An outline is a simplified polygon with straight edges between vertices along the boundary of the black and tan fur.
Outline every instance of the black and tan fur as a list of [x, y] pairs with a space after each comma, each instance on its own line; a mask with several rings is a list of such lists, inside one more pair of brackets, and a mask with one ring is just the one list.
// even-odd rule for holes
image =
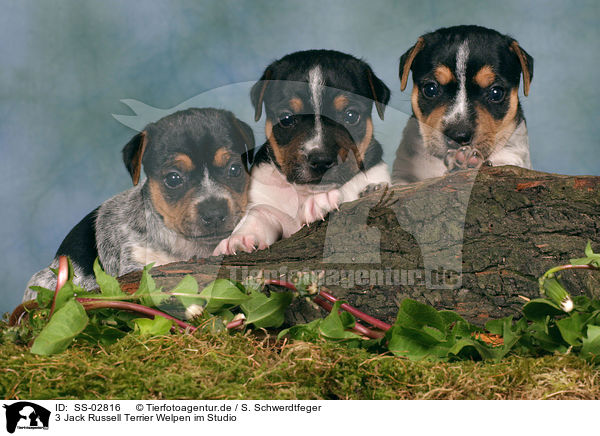
[[412, 182], [438, 176], [457, 169], [476, 168], [485, 163], [496, 166], [509, 164], [530, 168], [529, 146], [525, 121], [518, 95], [521, 74], [523, 78], [523, 92], [527, 97], [533, 75], [533, 59], [514, 39], [492, 30], [477, 26], [457, 26], [442, 29], [423, 35], [400, 59], [399, 75], [401, 82], [401, 90], [405, 90], [411, 70], [414, 84], [411, 93], [412, 115], [405, 128], [394, 164], [392, 178], [394, 182]]

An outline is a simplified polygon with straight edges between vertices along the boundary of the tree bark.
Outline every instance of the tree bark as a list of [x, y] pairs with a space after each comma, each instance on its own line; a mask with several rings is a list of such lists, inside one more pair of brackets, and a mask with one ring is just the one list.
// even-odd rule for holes
[[[192, 274], [202, 286], [218, 277], [239, 279], [262, 270], [272, 278], [283, 273], [283, 279], [290, 280], [293, 271], [324, 271], [323, 284], [335, 295], [362, 311], [387, 322], [393, 322], [401, 299], [410, 298], [431, 304], [438, 309], [454, 310], [471, 322], [482, 324], [491, 319], [512, 315], [519, 317], [524, 300], [539, 297], [538, 277], [551, 267], [569, 262], [569, 258], [582, 257], [585, 245], [589, 239], [596, 251], [600, 251], [600, 177], [555, 175], [513, 167], [496, 167], [473, 171], [464, 171], [410, 185], [394, 186], [386, 192], [377, 191], [357, 201], [344, 204], [324, 221], [315, 223], [267, 249], [248, 254], [175, 263], [154, 268], [151, 273], [158, 285], [170, 290], [185, 274]], [[585, 293], [596, 298], [600, 295], [599, 277], [587, 272], [565, 273], [565, 279], [573, 295]], [[299, 298], [287, 311], [286, 324], [306, 322], [323, 315], [315, 306]], [[136, 272], [119, 278], [124, 287], [135, 291], [141, 274]]]

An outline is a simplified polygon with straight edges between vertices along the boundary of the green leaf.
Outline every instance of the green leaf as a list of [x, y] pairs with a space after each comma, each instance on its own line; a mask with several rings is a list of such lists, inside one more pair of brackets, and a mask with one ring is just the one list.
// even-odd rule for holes
[[193, 304], [195, 304], [203, 306], [205, 302], [203, 299], [199, 298], [198, 291], [198, 283], [195, 278], [187, 274], [171, 291], [173, 293], [179, 293], [188, 294], [192, 297], [176, 296], [176, 298], [186, 308]]
[[55, 311], [63, 307], [66, 302], [73, 300], [75, 296], [85, 292], [85, 290], [79, 286], [74, 284], [72, 280], [68, 280], [57, 293], [55, 301], [55, 305], [54, 309]]
[[100, 288], [101, 293], [103, 296], [112, 297], [122, 296], [126, 294], [121, 290], [119, 283], [117, 279], [104, 272], [100, 265], [98, 257], [96, 258], [93, 265], [93, 270], [95, 275], [96, 281]]
[[443, 342], [437, 341], [427, 342], [423, 340], [423, 334], [419, 335], [419, 330], [406, 328], [401, 326], [394, 326], [388, 332], [387, 337], [389, 338], [388, 345], [389, 350], [397, 356], [406, 357], [412, 360], [443, 360], [447, 355], [452, 344], [448, 342]]
[[132, 320], [135, 324], [135, 332], [140, 335], [145, 336], [161, 336], [169, 334], [171, 328], [173, 324], [172, 320], [167, 319], [159, 315], [155, 315], [154, 319], [146, 318], [139, 318]]
[[355, 333], [345, 330], [354, 326], [354, 318], [349, 313], [345, 312], [347, 315], [340, 316], [339, 312], [342, 301], [335, 302], [329, 315], [320, 322], [319, 327], [319, 333], [326, 338], [338, 340], [343, 339], [355, 339], [361, 337]]
[[600, 268], [600, 253], [594, 253], [591, 246], [591, 241], [588, 240], [585, 250], [585, 258], [570, 259], [570, 263], [574, 265], [592, 265], [596, 267]]
[[205, 310], [212, 314], [227, 305], [234, 306], [241, 304], [248, 300], [249, 296], [241, 292], [235, 284], [229, 280], [225, 279], [217, 279], [204, 288], [199, 295], [207, 301], [207, 304]]
[[588, 325], [587, 330], [587, 334], [585, 338], [583, 338], [583, 345], [581, 351], [581, 357], [595, 364], [600, 364], [600, 326], [594, 325]]
[[526, 303], [523, 307], [523, 312], [527, 319], [534, 321], [543, 321], [547, 316], [551, 316], [551, 317], [564, 314], [560, 307], [552, 301], [548, 299], [535, 299]]
[[292, 339], [296, 340], [313, 341], [319, 338], [319, 327], [322, 319], [316, 319], [306, 324], [299, 324], [283, 330], [278, 334], [277, 339], [279, 340], [288, 335]]
[[37, 293], [36, 300], [40, 308], [50, 307], [52, 300], [54, 296], [54, 291], [43, 287], [37, 286], [32, 286], [29, 288]]
[[140, 304], [150, 307], [157, 306], [170, 296], [167, 295], [161, 296], [156, 294], [161, 290], [157, 289], [154, 281], [149, 272], [149, 270], [153, 267], [153, 263], [144, 266], [142, 275], [138, 289], [134, 295], [139, 298]]
[[293, 297], [291, 292], [272, 292], [269, 297], [261, 293], [253, 296], [241, 305], [241, 309], [244, 313], [246, 317], [246, 324], [254, 324], [256, 328], [280, 327], [284, 321], [284, 312], [291, 302]]
[[[444, 331], [445, 329], [446, 323], [436, 309], [428, 305], [409, 299], [404, 299], [401, 304], [396, 323], [398, 325], [415, 328], [420, 328], [426, 325], [433, 327], [440, 331]], [[447, 318], [450, 316], [446, 314], [445, 317]]]
[[81, 304], [75, 300], [71, 299], [70, 301], [65, 302], [61, 308], [55, 312], [45, 328], [43, 329], [35, 340], [30, 351], [35, 354], [46, 355], [59, 353], [67, 349], [75, 337], [83, 331], [88, 323], [88, 317], [85, 310]]
[[110, 345], [127, 335], [127, 332], [113, 326], [101, 324], [92, 324], [91, 321], [79, 336], [78, 334], [78, 339], [84, 340], [92, 344]]
[[590, 315], [589, 314], [573, 313], [572, 315], [556, 322], [558, 328], [563, 339], [570, 345], [575, 346], [579, 346], [582, 344], [583, 332]]

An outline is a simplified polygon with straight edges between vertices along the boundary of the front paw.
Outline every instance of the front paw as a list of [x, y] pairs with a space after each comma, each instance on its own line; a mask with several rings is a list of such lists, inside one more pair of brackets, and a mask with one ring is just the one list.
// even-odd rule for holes
[[301, 219], [302, 224], [309, 224], [318, 220], [324, 220], [326, 215], [333, 210], [338, 210], [343, 200], [343, 195], [339, 189], [333, 189], [333, 190], [312, 195], [302, 204]]
[[381, 182], [383, 183], [374, 183], [367, 185], [363, 191], [359, 193], [359, 198], [362, 198], [374, 192], [382, 191], [389, 187], [389, 183], [385, 182]]
[[263, 249], [268, 246], [257, 234], [234, 234], [219, 243], [213, 252], [213, 256], [226, 255], [235, 255], [239, 252], [245, 252], [250, 253], [257, 249]]
[[449, 172], [465, 169], [479, 169], [484, 163], [484, 159], [480, 152], [476, 149], [469, 146], [464, 146], [456, 150], [449, 150], [445, 158], [445, 163]]

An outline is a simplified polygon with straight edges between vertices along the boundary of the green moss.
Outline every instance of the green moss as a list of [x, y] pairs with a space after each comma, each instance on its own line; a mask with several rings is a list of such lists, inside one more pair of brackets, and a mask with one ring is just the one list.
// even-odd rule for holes
[[439, 363], [413, 362], [390, 356], [379, 356], [333, 343], [275, 343], [271, 338], [239, 333], [231, 335], [176, 335], [142, 340], [131, 335], [108, 347], [76, 344], [65, 352], [54, 356], [35, 356], [25, 347], [4, 343], [0, 349], [0, 397], [7, 399], [188, 399], [479, 399], [600, 398], [600, 371], [578, 358], [570, 355], [539, 358], [511, 357], [500, 363], [477, 362]]

